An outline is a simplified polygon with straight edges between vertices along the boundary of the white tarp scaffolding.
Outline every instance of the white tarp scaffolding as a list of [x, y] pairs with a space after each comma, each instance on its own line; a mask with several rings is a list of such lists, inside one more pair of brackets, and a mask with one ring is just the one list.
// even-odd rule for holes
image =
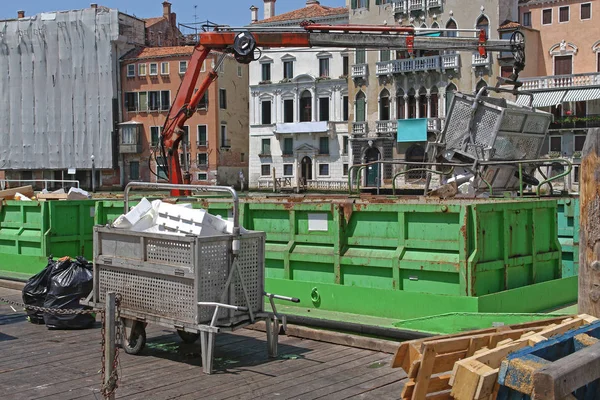
[[95, 156], [95, 165], [99, 168], [112, 168], [113, 98], [117, 98], [116, 85], [118, 62], [114, 44], [119, 38], [118, 11], [103, 8], [40, 14], [16, 20], [0, 21], [0, 92], [4, 97], [0, 104], [0, 169], [48, 169], [91, 168], [91, 155]]

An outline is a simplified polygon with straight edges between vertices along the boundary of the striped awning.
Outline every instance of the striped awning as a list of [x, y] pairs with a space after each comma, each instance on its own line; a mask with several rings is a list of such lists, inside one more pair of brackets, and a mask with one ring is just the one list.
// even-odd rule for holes
[[584, 89], [575, 89], [569, 90], [563, 100], [564, 102], [573, 101], [587, 101], [591, 100], [600, 99], [600, 88], [588, 88]]
[[[555, 105], [560, 104], [566, 100], [563, 100], [567, 91], [563, 90], [557, 91], [533, 92], [533, 98], [532, 107], [546, 107]], [[530, 97], [526, 95], [519, 95], [516, 102], [520, 105], [528, 105], [529, 103]]]

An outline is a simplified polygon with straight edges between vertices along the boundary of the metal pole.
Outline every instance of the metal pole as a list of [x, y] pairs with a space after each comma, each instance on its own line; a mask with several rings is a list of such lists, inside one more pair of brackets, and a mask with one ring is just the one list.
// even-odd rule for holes
[[[381, 171], [382, 167], [381, 163], [377, 163], [377, 183], [376, 181], [377, 187], [377, 195], [381, 194], [380, 193], [380, 189]], [[381, 159], [381, 155], [379, 152], [378, 157], [378, 161], [382, 160]]]
[[[108, 388], [115, 383], [111, 381], [115, 354], [116, 340], [116, 328], [115, 324], [116, 312], [116, 292], [107, 292], [106, 295], [105, 318], [105, 362], [104, 367], [105, 371], [104, 382], [104, 386]], [[106, 398], [110, 400], [115, 400], [114, 391]]]
[[94, 192], [96, 191], [96, 187], [95, 170], [95, 159], [94, 155], [91, 156], [92, 166], [92, 192]]

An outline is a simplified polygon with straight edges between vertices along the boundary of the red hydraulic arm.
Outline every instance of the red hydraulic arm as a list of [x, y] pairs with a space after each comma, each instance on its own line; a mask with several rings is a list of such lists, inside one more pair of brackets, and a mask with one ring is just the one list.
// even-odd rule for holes
[[[522, 35], [506, 40], [500, 39], [488, 40], [484, 31], [477, 31], [477, 37], [436, 37], [417, 33], [414, 27], [388, 26], [341, 25], [321, 25], [305, 23], [302, 27], [285, 30], [274, 28], [235, 28], [221, 27], [215, 31], [199, 33], [199, 42], [194, 51], [176, 97], [165, 122], [161, 138], [161, 151], [163, 158], [167, 160], [169, 182], [173, 184], [190, 184], [190, 177], [188, 172], [182, 175], [178, 152], [179, 145], [183, 137], [183, 127], [187, 119], [191, 117], [207, 89], [218, 76], [215, 70], [220, 66], [216, 64], [201, 83], [197, 91], [194, 92], [202, 66], [211, 51], [233, 54], [238, 62], [248, 63], [254, 60], [254, 51], [256, 47], [326, 47], [392, 49], [404, 49], [411, 52], [416, 49], [437, 50], [464, 50], [477, 51], [484, 57], [488, 51], [500, 51], [511, 52], [524, 60]], [[189, 195], [188, 191], [172, 190], [171, 196]], [[515, 70], [518, 74], [516, 63]]]

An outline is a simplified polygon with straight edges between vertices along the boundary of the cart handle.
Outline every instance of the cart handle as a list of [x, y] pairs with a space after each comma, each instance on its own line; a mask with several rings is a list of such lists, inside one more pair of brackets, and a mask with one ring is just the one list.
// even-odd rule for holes
[[234, 310], [239, 311], [248, 311], [248, 307], [231, 305], [222, 303], [212, 302], [198, 302], [197, 304], [200, 306], [209, 306], [220, 307]]
[[239, 198], [236, 191], [233, 188], [224, 186], [209, 186], [201, 185], [179, 184], [156, 183], [146, 182], [130, 182], [125, 186], [124, 201], [124, 213], [129, 212], [129, 193], [132, 188], [159, 189], [180, 189], [207, 192], [225, 192], [231, 194], [233, 201], [233, 219], [234, 227], [233, 232], [234, 236], [239, 236]]
[[212, 317], [210, 326], [212, 327], [216, 327], [216, 324], [219, 311], [220, 307], [233, 310], [240, 311], [248, 312], [249, 308], [247, 307], [231, 305], [222, 303], [212, 302], [198, 302], [197, 304], [200, 306], [214, 306], [215, 310]]
[[300, 301], [300, 299], [292, 297], [285, 296], [273, 294], [265, 292], [264, 291], [264, 296], [268, 297], [270, 299], [275, 299], [289, 301], [295, 303], [299, 303]]

